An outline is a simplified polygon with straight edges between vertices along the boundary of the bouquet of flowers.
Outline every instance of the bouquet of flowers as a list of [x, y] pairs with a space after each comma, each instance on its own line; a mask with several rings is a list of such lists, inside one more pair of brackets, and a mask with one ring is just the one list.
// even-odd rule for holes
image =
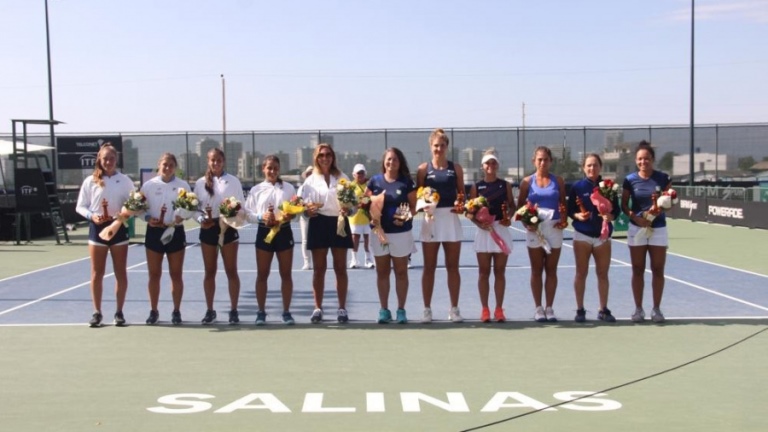
[[485, 226], [489, 226], [490, 235], [492, 239], [499, 247], [504, 254], [509, 255], [511, 250], [504, 240], [496, 231], [494, 226], [495, 216], [490, 213], [487, 200], [484, 197], [480, 196], [476, 198], [468, 200], [465, 206], [468, 215], [472, 215], [476, 221]]
[[607, 199], [611, 203], [615, 202], [618, 198], [620, 186], [611, 179], [604, 179], [606, 180], [600, 181], [596, 189], [598, 189], [600, 194]]
[[539, 214], [538, 205], [532, 204], [530, 202], [526, 202], [526, 204], [519, 208], [515, 213], [514, 219], [517, 221], [521, 221], [524, 225], [532, 230], [535, 228], [535, 232], [539, 239], [542, 245], [542, 247], [547, 254], [551, 253], [551, 248], [541, 232], [540, 227], [542, 220]]
[[658, 206], [664, 210], [671, 209], [672, 206], [678, 204], [679, 200], [677, 196], [677, 192], [674, 189], [670, 189], [663, 191], [656, 201]]
[[[609, 189], [599, 187], [595, 187], [590, 195], [590, 200], [601, 216], [605, 216], [609, 214], [613, 211], [613, 202], [616, 198], [616, 194]], [[611, 223], [603, 217], [601, 232], [599, 239], [603, 241], [607, 239], [610, 233], [610, 227]]]
[[220, 228], [219, 241], [219, 245], [223, 246], [225, 231], [230, 227], [238, 229], [245, 225], [245, 220], [241, 202], [233, 196], [225, 199], [219, 206], [219, 224]]
[[[144, 194], [139, 191], [132, 191], [123, 205], [120, 213], [114, 221], [105, 229], [100, 232], [99, 236], [102, 240], [109, 241], [115, 236], [120, 227], [120, 225], [125, 223], [132, 216], [145, 212], [148, 208], [147, 200]], [[106, 213], [107, 202], [104, 199], [102, 205]]]
[[[341, 208], [346, 209], [350, 211], [357, 207], [358, 203], [358, 199], [356, 193], [354, 184], [343, 178], [340, 178], [336, 188], [336, 193], [337, 199]], [[345, 217], [340, 213], [337, 222], [337, 236], [346, 237], [345, 225], [346, 223]]]
[[303, 213], [306, 208], [302, 198], [295, 195], [290, 200], [282, 202], [278, 208], [279, 212], [276, 216], [274, 225], [270, 227], [270, 231], [265, 238], [265, 243], [270, 244], [274, 238], [278, 233], [283, 225], [290, 222], [294, 216]]
[[386, 249], [388, 245], [388, 240], [381, 226], [381, 220], [385, 198], [385, 194], [383, 193], [369, 197], [370, 203], [369, 209], [370, 213], [370, 217], [372, 224], [372, 230], [378, 239], [383, 248]]
[[433, 213], [440, 199], [439, 193], [431, 187], [420, 187], [417, 191], [417, 197], [416, 212], [423, 210], [425, 214], [425, 224], [422, 225], [422, 234], [430, 238], [432, 237], [431, 230], [431, 220], [434, 218]]
[[371, 197], [369, 196], [364, 195], [358, 198], [358, 209], [363, 212], [368, 219], [371, 220], [371, 214], [370, 210], [371, 204]]
[[467, 200], [464, 204], [464, 214], [468, 216], [475, 215], [481, 208], [489, 206], [487, 200], [484, 196], [479, 196], [475, 198]]
[[172, 206], [174, 210], [174, 214], [184, 219], [188, 219], [194, 216], [195, 213], [198, 209], [199, 201], [195, 193], [189, 192], [184, 188], [180, 188], [178, 192], [177, 198], [173, 201]]

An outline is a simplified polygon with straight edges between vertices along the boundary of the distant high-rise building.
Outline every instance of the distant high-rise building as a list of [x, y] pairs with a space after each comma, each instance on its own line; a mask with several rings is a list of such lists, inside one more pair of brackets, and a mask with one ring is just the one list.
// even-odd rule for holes
[[481, 169], [481, 162], [483, 154], [482, 150], [470, 147], [460, 150], [459, 157], [459, 164], [465, 169]]
[[202, 176], [204, 172], [201, 168], [201, 156], [197, 153], [190, 152], [181, 154], [177, 157], [178, 163], [178, 168], [183, 174], [183, 178], [190, 183], [195, 181]]
[[139, 173], [139, 149], [133, 146], [133, 143], [131, 139], [124, 139], [122, 144], [123, 146], [122, 156], [123, 164], [122, 172], [134, 179], [138, 179]]
[[238, 171], [239, 160], [243, 157], [243, 145], [241, 142], [229, 141], [224, 144], [224, 150], [226, 159], [225, 166], [225, 171], [237, 175]]
[[334, 139], [333, 135], [329, 134], [320, 134], [318, 135], [312, 135], [310, 138], [310, 147], [314, 148], [319, 143], [324, 143], [329, 144], [332, 148], [334, 144]]
[[297, 165], [300, 170], [302, 170], [309, 166], [313, 165], [313, 154], [315, 145], [310, 147], [301, 147], [296, 150], [296, 155]]

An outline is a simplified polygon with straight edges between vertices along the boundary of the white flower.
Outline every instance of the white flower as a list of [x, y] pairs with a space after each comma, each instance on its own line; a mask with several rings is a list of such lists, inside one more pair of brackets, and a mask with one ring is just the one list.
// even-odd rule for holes
[[530, 219], [531, 224], [535, 224], [538, 223], [539, 220], [538, 217], [534, 216]]
[[189, 192], [191, 193], [187, 193], [186, 196], [190, 199], [197, 199], [197, 197], [195, 193]]
[[612, 188], [614, 191], [618, 191], [619, 189], [619, 185], [616, 183], [615, 182]]
[[605, 188], [605, 183], [606, 182], [602, 181], [600, 182], [599, 183], [599, 187], [601, 188]]
[[199, 203], [197, 199], [192, 199], [191, 201], [191, 205], [193, 206], [197, 206]]
[[345, 188], [342, 184], [338, 184], [336, 188], [337, 192], [342, 192]]

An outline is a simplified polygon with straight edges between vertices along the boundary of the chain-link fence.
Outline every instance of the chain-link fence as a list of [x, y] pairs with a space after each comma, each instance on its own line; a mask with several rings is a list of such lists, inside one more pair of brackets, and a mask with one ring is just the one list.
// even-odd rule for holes
[[[462, 165], [468, 184], [481, 176], [480, 161], [485, 149], [495, 148], [501, 162], [500, 174], [515, 183], [533, 171], [532, 158], [534, 150], [540, 146], [550, 147], [554, 156], [553, 171], [571, 182], [582, 177], [580, 164], [585, 154], [596, 153], [602, 156], [604, 177], [622, 180], [626, 174], [635, 170], [634, 147], [642, 140], [650, 141], [656, 149], [656, 168], [672, 175], [675, 180], [687, 182], [690, 177], [689, 127], [683, 126], [647, 126], [649, 127], [515, 128], [475, 129], [469, 128], [445, 129], [451, 139], [449, 158]], [[311, 163], [314, 146], [321, 141], [332, 144], [337, 154], [337, 166], [347, 174], [356, 163], [363, 163], [371, 174], [381, 171], [381, 157], [386, 148], [397, 147], [402, 150], [412, 172], [429, 157], [428, 137], [431, 131], [426, 129], [406, 130], [345, 130], [250, 132], [227, 133], [224, 146], [227, 172], [237, 175], [246, 187], [261, 181], [261, 163], [265, 155], [277, 154], [281, 161], [281, 170], [286, 180], [298, 182], [298, 174]], [[768, 124], [745, 125], [710, 125], [695, 127], [694, 181], [756, 181], [768, 178]], [[207, 150], [222, 145], [223, 135], [219, 132], [187, 132], [183, 133], [118, 133], [123, 142], [123, 172], [139, 182], [141, 169], [154, 169], [161, 154], [167, 151], [175, 154], [179, 162], [179, 176], [192, 183], [205, 172]], [[77, 189], [85, 177], [92, 173], [90, 169], [57, 170], [58, 187], [63, 190]], [[9, 154], [0, 157], [3, 190], [13, 191], [13, 169]], [[52, 168], [55, 162], [53, 152], [42, 152], [38, 162]], [[40, 134], [29, 137], [30, 143], [49, 145], [49, 136]], [[101, 134], [75, 134], [79, 136], [97, 137]], [[12, 137], [0, 135], [0, 139], [10, 141]]]

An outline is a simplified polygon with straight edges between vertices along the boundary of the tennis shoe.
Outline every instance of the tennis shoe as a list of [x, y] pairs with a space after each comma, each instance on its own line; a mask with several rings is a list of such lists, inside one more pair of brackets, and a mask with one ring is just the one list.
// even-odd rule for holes
[[313, 312], [310, 319], [311, 323], [316, 324], [322, 322], [323, 318], [323, 313], [322, 309], [316, 308]]
[[586, 310], [583, 308], [579, 308], [578, 310], [577, 308], [575, 319], [574, 317], [575, 322], [579, 323], [583, 323], [586, 322]]
[[396, 310], [396, 322], [399, 324], [406, 324], [407, 322], [406, 312], [404, 308], [400, 308]]
[[637, 307], [631, 317], [632, 322], [637, 323], [643, 322], [645, 319], [645, 313], [642, 307]]
[[651, 316], [651, 320], [655, 323], [663, 323], [665, 322], [665, 318], [663, 314], [660, 309], [661, 308], [653, 308], [652, 311]]
[[543, 322], [542, 323], [547, 321], [547, 317], [545, 314], [544, 308], [540, 306], [538, 306], [535, 311], [534, 317], [535, 321], [539, 322]]
[[210, 310], [207, 310], [205, 315], [201, 322], [204, 325], [209, 325], [215, 323], [217, 316], [217, 314], [215, 310], [208, 309]]
[[90, 327], [100, 327], [102, 322], [103, 316], [100, 312], [95, 312], [92, 316], [91, 320], [89, 322]]
[[154, 325], [158, 322], [159, 316], [159, 312], [156, 310], [151, 310], [147, 319], [146, 320], [146, 324], [149, 325]]
[[340, 323], [347, 323], [349, 319], [347, 311], [343, 308], [339, 308], [337, 311], [337, 321]]
[[282, 320], [285, 325], [294, 325], [295, 321], [289, 311], [285, 311], [282, 315]]
[[122, 312], [123, 311], [117, 311], [114, 316], [114, 325], [120, 327], [124, 326], [126, 323], [126, 321]]
[[494, 320], [499, 323], [505, 322], [507, 320], [506, 319], [503, 308], [499, 307], [496, 307], [494, 311]]
[[480, 317], [481, 322], [486, 323], [490, 322], [491, 318], [490, 311], [488, 307], [483, 307], [481, 313], [481, 319]]
[[233, 325], [237, 324], [241, 321], [239, 319], [239, 314], [238, 310], [234, 309], [229, 311], [229, 323]]
[[262, 326], [266, 324], [266, 319], [267, 315], [266, 312], [262, 311], [258, 311], [255, 323], [256, 326]]
[[427, 307], [426, 307], [423, 312], [423, 316], [421, 322], [424, 323], [431, 323], [433, 319], [432, 316], [432, 312], [431, 308]]
[[382, 308], [379, 312], [378, 321], [376, 321], [380, 324], [384, 324], [388, 323], [392, 321], [392, 315], [390, 310]]
[[548, 322], [557, 322], [558, 320], [552, 307], [547, 307], [545, 310], [545, 314]]
[[457, 307], [452, 307], [449, 312], [449, 318], [451, 322], [455, 323], [459, 323], [463, 322], [463, 318], [460, 314], [459, 308]]
[[181, 315], [179, 310], [174, 310], [172, 313], [171, 321], [173, 325], [178, 325], [182, 324], [182, 320]]
[[602, 308], [598, 313], [597, 318], [602, 321], [611, 323], [616, 322], [616, 318], [612, 315], [611, 311], [607, 308]]

